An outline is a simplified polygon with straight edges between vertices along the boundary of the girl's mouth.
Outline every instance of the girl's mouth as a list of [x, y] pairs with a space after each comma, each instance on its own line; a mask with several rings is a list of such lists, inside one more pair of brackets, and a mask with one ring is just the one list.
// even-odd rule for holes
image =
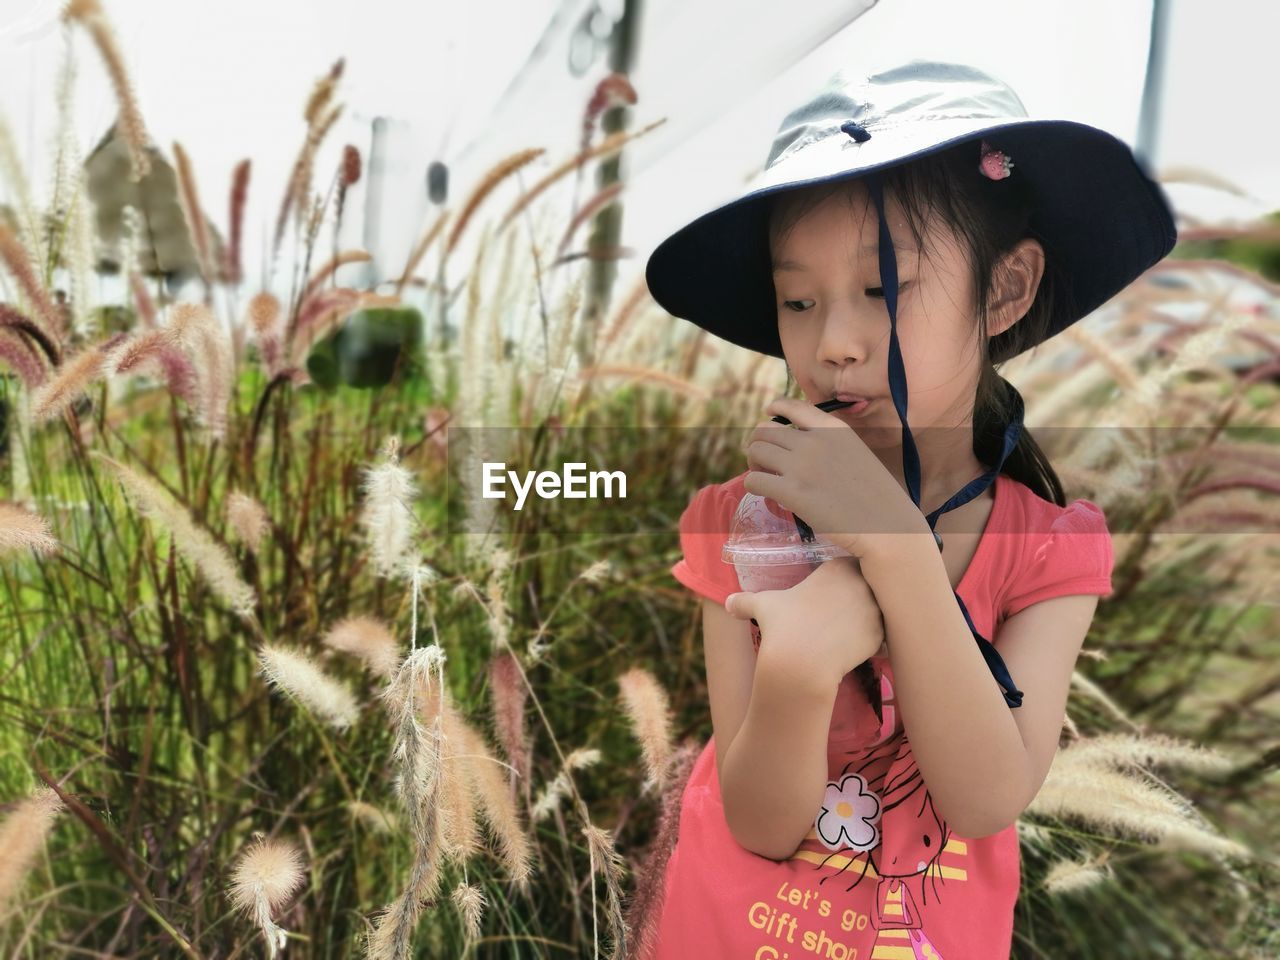
[[847, 415], [853, 417], [861, 415], [871, 404], [875, 402], [875, 398], [865, 398], [857, 400], [843, 400], [835, 398], [816, 405], [828, 412], [832, 412], [842, 409], [846, 409]]
[[832, 398], [815, 404], [816, 407], [824, 412], [830, 412], [852, 405], [857, 401], [843, 400], [836, 398]]
[[[860, 413], [875, 400], [866, 399], [855, 401], [832, 398], [813, 404], [816, 408], [829, 413], [845, 408], [850, 408], [851, 415], [856, 415]], [[791, 421], [782, 415], [775, 415], [771, 420], [788, 426]]]
[[[853, 405], [850, 401], [845, 401], [832, 398], [813, 405], [824, 412], [830, 412], [845, 407]], [[786, 425], [790, 425], [790, 419], [782, 415], [776, 415], [771, 418], [774, 422]]]

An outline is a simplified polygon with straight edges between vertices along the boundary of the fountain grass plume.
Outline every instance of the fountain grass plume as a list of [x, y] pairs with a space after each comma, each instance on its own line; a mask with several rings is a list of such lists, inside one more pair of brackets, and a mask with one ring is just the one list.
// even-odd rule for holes
[[531, 754], [527, 736], [524, 729], [524, 706], [529, 693], [514, 652], [508, 649], [493, 656], [489, 668], [493, 721], [498, 740], [508, 760], [516, 770], [526, 800], [530, 795]]
[[55, 367], [60, 354], [57, 348], [34, 322], [16, 310], [0, 303], [0, 357], [19, 377], [28, 391], [33, 391], [45, 381], [49, 371]]
[[[610, 954], [611, 959], [626, 956], [629, 933], [622, 904], [621, 888], [626, 872], [626, 861], [617, 850], [610, 832], [588, 821], [581, 827], [587, 842], [591, 875], [601, 874], [605, 880], [607, 903], [607, 923], [613, 934], [613, 948]], [[595, 895], [595, 886], [592, 882], [593, 955], [599, 956], [599, 940], [596, 922]]]
[[224, 253], [222, 269], [226, 282], [232, 285], [238, 285], [243, 278], [241, 258], [244, 212], [246, 204], [251, 172], [251, 159], [245, 158], [238, 162], [233, 171], [232, 184], [229, 200], [229, 238]]
[[252, 618], [257, 601], [255, 590], [241, 578], [234, 560], [227, 549], [216, 541], [208, 532], [193, 521], [186, 508], [177, 502], [160, 484], [101, 452], [90, 450], [90, 455], [101, 459], [115, 472], [128, 499], [134, 504], [140, 515], [152, 521], [169, 533], [177, 551], [195, 567], [216, 594], [236, 613], [245, 619]]
[[265, 508], [255, 499], [239, 491], [232, 491], [227, 495], [225, 511], [228, 529], [253, 553], [258, 552], [262, 539], [270, 529], [270, 522]]
[[52, 555], [60, 549], [60, 543], [53, 535], [50, 525], [47, 519], [16, 504], [0, 502], [0, 557], [28, 548], [46, 555]]
[[328, 630], [322, 639], [322, 643], [329, 648], [359, 657], [373, 674], [387, 680], [393, 679], [401, 663], [401, 657], [395, 637], [385, 623], [373, 617], [362, 615], [353, 615], [341, 619]]
[[98, 0], [71, 0], [63, 8], [63, 19], [68, 22], [77, 23], [89, 33], [102, 58], [115, 91], [118, 105], [118, 121], [130, 154], [132, 180], [137, 183], [151, 172], [148, 150], [149, 143], [144, 121], [135, 94], [113, 31]]
[[1217, 858], [1244, 858], [1250, 856], [1248, 848], [1215, 832], [1196, 811], [1191, 801], [1163, 783], [1146, 767], [1160, 763], [1222, 773], [1231, 767], [1230, 761], [1214, 751], [1193, 746], [1166, 736], [1135, 737], [1118, 734], [1079, 739], [1059, 749], [1039, 792], [1027, 808], [1030, 813], [1041, 816], [1079, 820], [1115, 835], [1146, 839], [1171, 849], [1192, 849]]
[[64, 804], [55, 791], [47, 786], [40, 786], [28, 797], [20, 801], [0, 826], [0, 898], [0, 910], [3, 910], [23, 883], [52, 829], [59, 813], [64, 809]]
[[[467, 778], [470, 789], [480, 801], [480, 807], [502, 849], [502, 858], [512, 878], [528, 896], [532, 894], [531, 881], [535, 851], [529, 835], [520, 820], [518, 809], [512, 800], [506, 764], [494, 756], [482, 734], [469, 724], [456, 708], [446, 689], [443, 707], [444, 730], [448, 738], [450, 755], [457, 755], [463, 762], [458, 772]], [[455, 830], [455, 835], [466, 836], [462, 831]]]
[[260, 930], [268, 945], [269, 957], [274, 958], [287, 944], [287, 934], [274, 920], [304, 881], [303, 856], [295, 845], [278, 839], [266, 839], [259, 833], [239, 856], [232, 871], [228, 896], [234, 908], [251, 919]]
[[66, 360], [57, 368], [52, 376], [33, 391], [30, 400], [30, 419], [32, 424], [40, 424], [58, 417], [83, 395], [90, 386], [102, 379], [107, 372], [105, 343], [115, 344], [117, 337], [110, 341], [88, 346]]
[[417, 485], [412, 472], [399, 465], [400, 438], [391, 436], [383, 443], [381, 464], [364, 470], [362, 485], [364, 504], [361, 517], [369, 555], [375, 570], [380, 577], [389, 578], [401, 573], [412, 544], [412, 536], [415, 520], [411, 505], [417, 494]]
[[395, 676], [381, 694], [392, 717], [394, 729], [393, 758], [397, 767], [396, 789], [407, 816], [413, 847], [410, 875], [402, 892], [375, 917], [367, 945], [367, 960], [408, 960], [413, 954], [413, 934], [421, 914], [423, 900], [433, 897], [439, 882], [442, 828], [440, 802], [442, 741], [441, 690], [443, 686], [444, 650], [434, 644], [414, 649], [402, 663]]
[[669, 702], [665, 691], [652, 673], [641, 667], [635, 667], [618, 677], [618, 683], [623, 706], [640, 746], [647, 773], [643, 789], [661, 788], [673, 750]]
[[178, 179], [180, 204], [197, 256], [198, 266], [207, 291], [216, 278], [212, 257], [211, 240], [207, 222], [201, 207], [193, 166], [186, 151], [177, 140], [172, 143]]
[[259, 652], [260, 670], [270, 684], [284, 690], [328, 724], [338, 729], [344, 729], [355, 723], [358, 718], [359, 708], [354, 696], [346, 686], [328, 675], [303, 651], [264, 643]]

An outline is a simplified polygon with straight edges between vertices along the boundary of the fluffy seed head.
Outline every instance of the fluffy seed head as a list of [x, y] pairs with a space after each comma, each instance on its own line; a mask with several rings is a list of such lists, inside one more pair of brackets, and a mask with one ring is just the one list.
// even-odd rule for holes
[[285, 841], [265, 838], [255, 840], [242, 852], [232, 872], [231, 901], [237, 909], [252, 913], [260, 901], [265, 903], [273, 915], [281, 910], [303, 881], [303, 858], [297, 847]]
[[352, 694], [345, 685], [327, 675], [305, 654], [300, 651], [264, 644], [259, 654], [261, 672], [269, 683], [282, 688], [331, 725], [340, 729], [350, 726], [358, 718], [358, 706]]
[[55, 791], [47, 786], [41, 786], [25, 799], [19, 802], [14, 810], [0, 825], [0, 885], [0, 909], [8, 902], [19, 888], [36, 859], [64, 804]]
[[15, 504], [0, 502], [0, 556], [29, 547], [43, 554], [52, 554], [58, 550], [59, 542], [53, 535], [47, 519]]
[[228, 525], [240, 541], [244, 543], [254, 554], [258, 551], [262, 537], [268, 532], [270, 525], [265, 508], [253, 498], [234, 490], [227, 498], [226, 511]]
[[400, 663], [400, 654], [396, 640], [386, 625], [375, 618], [361, 615], [344, 618], [335, 624], [324, 637], [322, 641], [327, 647], [360, 657], [375, 675], [389, 679], [393, 677]]

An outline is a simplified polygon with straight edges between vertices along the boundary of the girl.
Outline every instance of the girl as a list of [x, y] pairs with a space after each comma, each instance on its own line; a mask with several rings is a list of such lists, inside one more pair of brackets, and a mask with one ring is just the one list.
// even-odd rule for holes
[[[667, 862], [659, 908], [639, 933], [643, 958], [917, 958], [984, 960], [1009, 957], [1020, 870], [1016, 820], [1041, 786], [1058, 743], [1073, 666], [1100, 596], [1110, 595], [1113, 551], [1104, 515], [1085, 498], [1067, 504], [1057, 475], [1022, 424], [1023, 398], [992, 366], [1043, 342], [1100, 305], [1170, 252], [1177, 238], [1168, 201], [1125, 144], [1099, 129], [1064, 120], [1030, 119], [1012, 89], [970, 66], [914, 60], [856, 75], [841, 73], [782, 121], [763, 173], [743, 196], [696, 219], [657, 246], [646, 268], [648, 287], [662, 307], [734, 343], [785, 359], [805, 398], [775, 400], [754, 431], [742, 475], [697, 491], [679, 522], [684, 557], [672, 568], [677, 579], [703, 597], [704, 643], [713, 732], [683, 789], [677, 841]], [[746, 492], [772, 498], [845, 552], [788, 589], [746, 593], [721, 553], [735, 508]]]

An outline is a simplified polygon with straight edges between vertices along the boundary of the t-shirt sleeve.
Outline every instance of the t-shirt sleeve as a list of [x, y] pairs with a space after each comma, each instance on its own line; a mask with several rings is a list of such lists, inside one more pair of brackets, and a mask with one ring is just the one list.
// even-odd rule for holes
[[1113, 544], [1103, 511], [1090, 500], [1077, 498], [1052, 523], [1047, 533], [1040, 533], [1006, 595], [1004, 617], [1009, 617], [1037, 602], [1059, 596], [1077, 594], [1108, 596], [1113, 592], [1111, 576], [1114, 564]]
[[674, 578], [697, 594], [723, 604], [729, 595], [741, 589], [734, 566], [721, 558], [721, 551], [726, 540], [737, 502], [725, 483], [701, 487], [693, 496], [680, 517], [679, 531], [683, 557], [670, 568]]

